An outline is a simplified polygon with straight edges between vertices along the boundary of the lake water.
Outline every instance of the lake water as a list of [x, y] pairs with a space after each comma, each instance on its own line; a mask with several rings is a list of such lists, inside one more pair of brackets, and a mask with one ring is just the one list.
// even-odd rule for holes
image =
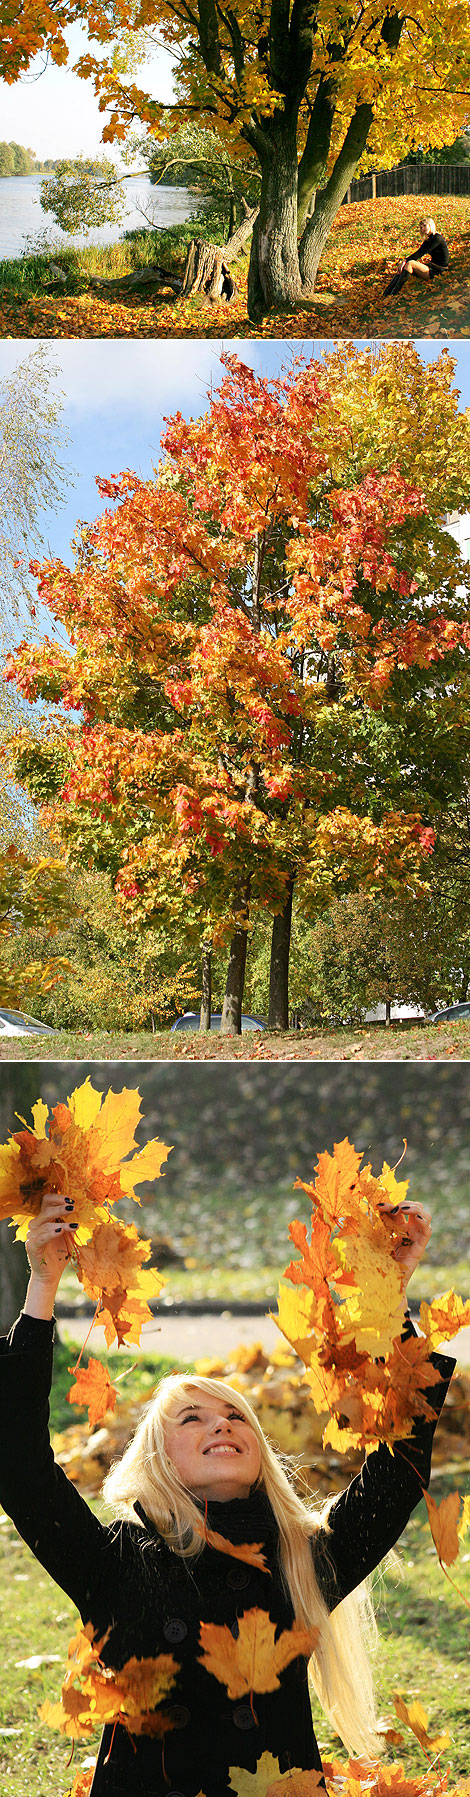
[[152, 187], [145, 175], [126, 182], [125, 189], [128, 200], [128, 212], [121, 222], [88, 232], [71, 235], [62, 232], [51, 215], [43, 212], [40, 205], [41, 175], [0, 178], [0, 260], [19, 257], [25, 249], [24, 237], [32, 238], [45, 231], [58, 246], [65, 244], [75, 248], [91, 244], [105, 245], [118, 241], [124, 231], [145, 224], [138, 207], [144, 207], [153, 214], [155, 224], [161, 229], [190, 217], [200, 203], [200, 198], [186, 189], [160, 185]]

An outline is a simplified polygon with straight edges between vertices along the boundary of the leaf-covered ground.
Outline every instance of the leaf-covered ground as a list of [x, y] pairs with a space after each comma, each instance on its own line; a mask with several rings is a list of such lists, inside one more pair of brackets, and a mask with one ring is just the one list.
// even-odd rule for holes
[[54, 1031], [50, 1036], [3, 1037], [0, 1042], [0, 1060], [114, 1060], [184, 1059], [224, 1061], [236, 1059], [247, 1061], [395, 1061], [447, 1061], [449, 1057], [464, 1060], [470, 1059], [470, 1020], [437, 1024], [350, 1027], [293, 1031], [285, 1033], [245, 1032], [241, 1037], [221, 1036], [219, 1032], [201, 1033], [164, 1031], [159, 1033], [89, 1032]]
[[173, 300], [168, 291], [151, 303], [134, 295], [106, 298], [91, 290], [78, 293], [45, 294], [40, 285], [26, 299], [9, 284], [0, 289], [0, 335], [10, 337], [173, 337], [192, 338], [377, 336], [456, 337], [470, 335], [470, 196], [448, 196], [432, 201], [437, 227], [448, 239], [451, 257], [450, 269], [431, 283], [408, 282], [401, 295], [384, 299], [383, 291], [398, 262], [419, 243], [419, 219], [427, 202], [423, 195], [363, 202], [340, 208], [320, 271], [314, 299], [300, 310], [271, 316], [262, 327], [250, 324], [246, 309], [246, 263], [237, 265], [238, 297], [230, 304], [206, 301], [198, 295], [187, 301]]

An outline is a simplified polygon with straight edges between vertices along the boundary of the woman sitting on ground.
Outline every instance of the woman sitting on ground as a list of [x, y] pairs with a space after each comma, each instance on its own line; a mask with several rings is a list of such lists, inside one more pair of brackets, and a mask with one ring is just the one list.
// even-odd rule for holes
[[[365, 1605], [358, 1588], [398, 1539], [429, 1478], [433, 1434], [455, 1361], [435, 1353], [430, 1358], [440, 1377], [427, 1391], [430, 1421], [416, 1416], [412, 1435], [391, 1452], [385, 1444], [368, 1454], [360, 1473], [322, 1512], [301, 1499], [245, 1397], [217, 1379], [172, 1374], [161, 1382], [120, 1462], [109, 1474], [104, 1492], [115, 1519], [105, 1526], [54, 1460], [48, 1436], [48, 1401], [52, 1369], [53, 1309], [57, 1288], [73, 1247], [73, 1213], [62, 1196], [47, 1193], [29, 1230], [27, 1245], [31, 1276], [23, 1312], [0, 1346], [0, 1500], [37, 1558], [77, 1606], [85, 1625], [91, 1622], [105, 1666], [119, 1671], [131, 1657], [173, 1656], [175, 1681], [167, 1699], [148, 1714], [154, 1731], [131, 1734], [121, 1723], [104, 1729], [92, 1783], [92, 1797], [235, 1797], [240, 1772], [254, 1774], [264, 1753], [275, 1761], [274, 1778], [293, 1768], [313, 1771], [312, 1788], [325, 1791], [320, 1753], [313, 1729], [307, 1672], [309, 1666], [319, 1698], [350, 1752], [375, 1757], [378, 1751], [371, 1678], [361, 1628]], [[408, 1205], [395, 1255], [409, 1277], [425, 1251], [431, 1231], [428, 1213], [419, 1204]], [[227, 1649], [220, 1665], [221, 1637], [236, 1660], [238, 1639], [256, 1626], [265, 1641], [264, 1671], [256, 1678], [251, 1641], [234, 1678]], [[208, 1664], [206, 1624], [217, 1625]], [[408, 1318], [402, 1334], [414, 1333]]]
[[385, 290], [385, 295], [398, 293], [410, 275], [422, 280], [432, 280], [435, 275], [440, 275], [449, 264], [449, 253], [447, 244], [443, 236], [436, 232], [436, 226], [433, 218], [428, 217], [420, 220], [420, 231], [424, 232], [423, 241], [417, 250], [403, 262], [398, 272], [393, 278]]

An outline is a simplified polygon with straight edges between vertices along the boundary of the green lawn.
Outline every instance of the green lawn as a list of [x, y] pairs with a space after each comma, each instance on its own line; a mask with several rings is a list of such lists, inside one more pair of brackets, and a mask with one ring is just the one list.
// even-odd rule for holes
[[201, 1033], [164, 1031], [131, 1033], [99, 1031], [55, 1031], [52, 1035], [3, 1038], [0, 1045], [0, 1060], [143, 1060], [185, 1058], [192, 1060], [303, 1060], [340, 1061], [352, 1059], [376, 1060], [445, 1061], [452, 1055], [461, 1060], [470, 1059], [470, 1020], [438, 1024], [401, 1024], [314, 1029], [282, 1033], [246, 1032], [241, 1037], [221, 1037], [220, 1032]]
[[[37, 1710], [46, 1697], [57, 1699], [75, 1614], [69, 1599], [53, 1584], [18, 1537], [11, 1523], [0, 1514], [0, 1592], [3, 1626], [0, 1708], [0, 1789], [5, 1797], [63, 1797], [80, 1765], [95, 1749], [92, 1742], [75, 1749], [73, 1766], [68, 1773], [69, 1745], [38, 1721]], [[438, 1566], [422, 1504], [414, 1515], [402, 1539], [400, 1554], [403, 1578], [388, 1570], [383, 1577], [379, 1616], [380, 1637], [377, 1664], [377, 1687], [381, 1715], [393, 1718], [393, 1692], [399, 1690], [408, 1701], [418, 1697], [427, 1711], [432, 1732], [442, 1732], [447, 1726], [452, 1738], [452, 1748], [442, 1756], [442, 1765], [449, 1768], [450, 1784], [470, 1774], [470, 1743], [468, 1725], [468, 1612]], [[425, 1771], [426, 1759], [413, 1736], [405, 1729], [406, 1744], [385, 1751], [387, 1764], [402, 1759], [409, 1774]], [[320, 1711], [315, 1710], [315, 1724], [323, 1751], [340, 1750]], [[456, 1578], [469, 1601], [470, 1597], [470, 1553], [463, 1553]], [[432, 1487], [436, 1497], [455, 1487], [455, 1476], [440, 1473]], [[40, 1655], [42, 1664], [28, 1669], [17, 1662]]]
[[[284, 1260], [276, 1265], [262, 1263], [246, 1267], [227, 1264], [209, 1265], [202, 1262], [196, 1266], [182, 1269], [168, 1268], [165, 1273], [166, 1284], [163, 1290], [161, 1301], [162, 1307], [170, 1308], [179, 1303], [213, 1301], [222, 1303], [229, 1308], [234, 1301], [250, 1303], [254, 1302], [268, 1309], [276, 1299], [279, 1281], [283, 1275], [289, 1258], [289, 1243], [286, 1237], [286, 1248]], [[464, 1297], [470, 1289], [470, 1260], [463, 1259], [449, 1265], [431, 1265], [425, 1262], [416, 1271], [411, 1280], [409, 1289], [410, 1297], [416, 1303], [447, 1291], [452, 1287]], [[79, 1290], [74, 1272], [62, 1275], [59, 1304], [67, 1300], [75, 1304]], [[291, 1202], [292, 1215], [297, 1206]], [[69, 1325], [73, 1330], [73, 1319]]]

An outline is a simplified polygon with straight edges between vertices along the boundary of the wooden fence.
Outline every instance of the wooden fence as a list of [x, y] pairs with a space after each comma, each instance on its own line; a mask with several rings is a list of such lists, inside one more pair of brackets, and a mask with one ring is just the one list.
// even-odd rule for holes
[[343, 204], [379, 197], [398, 196], [409, 194], [438, 195], [470, 193], [470, 159], [468, 163], [450, 164], [409, 164], [394, 169], [373, 173], [351, 182]]

